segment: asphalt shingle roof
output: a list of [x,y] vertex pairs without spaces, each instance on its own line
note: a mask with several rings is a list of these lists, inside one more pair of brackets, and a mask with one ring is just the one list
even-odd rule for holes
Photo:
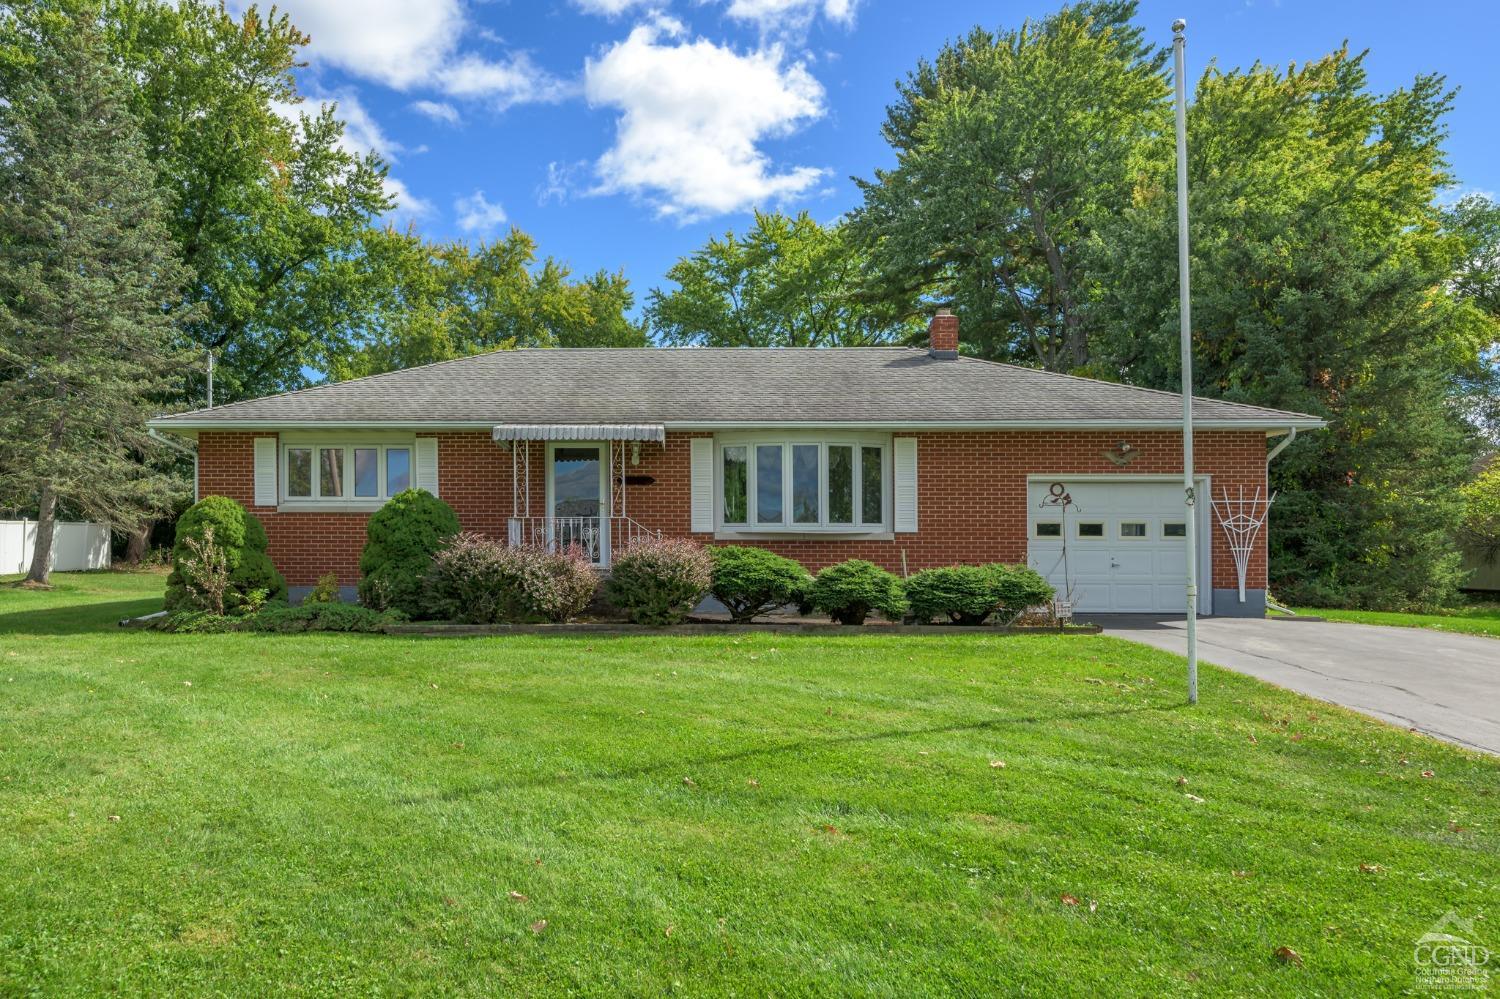
[[[659,423],[670,425],[741,423],[919,424],[958,423],[1015,425],[1080,422],[1129,424],[1180,421],[1179,395],[968,358],[938,359],[917,348],[800,349],[643,349],[524,349],[495,352],[164,417],[152,422],[163,429],[218,424],[350,423],[432,425],[470,424]],[[1318,425],[1316,417],[1198,397],[1193,406],[1196,421],[1270,428]]]

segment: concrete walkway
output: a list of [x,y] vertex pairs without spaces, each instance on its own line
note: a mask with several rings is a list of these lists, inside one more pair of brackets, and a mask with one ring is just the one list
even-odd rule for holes
[[[1466,747],[1500,755],[1500,639],[1420,629],[1345,623],[1225,618],[1206,618],[1199,621],[1200,659]],[[1088,616],[1104,626],[1107,633],[1182,655],[1186,649],[1185,621],[1181,618],[1160,619],[1145,615]]]

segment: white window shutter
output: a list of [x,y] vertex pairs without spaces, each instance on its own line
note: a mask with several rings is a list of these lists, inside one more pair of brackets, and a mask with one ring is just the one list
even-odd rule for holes
[[254,469],[253,476],[253,497],[254,505],[264,507],[276,506],[278,502],[277,471],[277,439],[270,437],[256,437],[253,441]]
[[917,439],[912,437],[899,437],[894,439],[894,531],[904,533],[913,533],[918,531],[917,500],[918,495],[917,472]]
[[691,516],[690,531],[695,532],[712,532],[714,528],[713,501],[713,439],[706,437],[691,438],[690,463],[691,500],[690,504]]
[[418,437],[415,441],[415,487],[427,491],[435,496],[439,494],[438,485],[438,443],[435,437]]

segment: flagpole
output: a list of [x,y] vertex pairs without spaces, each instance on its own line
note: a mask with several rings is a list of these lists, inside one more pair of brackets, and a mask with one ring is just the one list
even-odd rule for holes
[[1186,552],[1186,611],[1188,704],[1196,704],[1198,699],[1197,680],[1197,522],[1195,506],[1192,399],[1192,381],[1187,152],[1186,134],[1185,19],[1173,21],[1174,46],[1178,240],[1180,336],[1183,409],[1183,483],[1186,512],[1185,530]]

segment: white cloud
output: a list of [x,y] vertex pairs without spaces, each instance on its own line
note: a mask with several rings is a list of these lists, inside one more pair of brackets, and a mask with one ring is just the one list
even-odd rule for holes
[[487,201],[482,190],[476,189],[472,195],[460,198],[454,204],[458,226],[464,232],[487,236],[497,230],[508,218],[501,205]]
[[765,31],[787,31],[804,29],[820,13],[831,21],[848,26],[853,23],[858,0],[730,0],[725,14],[737,20],[752,22]]
[[585,64],[584,90],[590,104],[621,109],[614,145],[597,161],[598,193],[630,193],[648,198],[662,214],[686,220],[790,200],[811,190],[827,171],[807,165],[776,169],[758,142],[787,134],[824,114],[823,89],[801,63],[786,65],[783,50],[775,45],[744,53],[703,40],[663,43],[662,36],[681,36],[681,24],[660,20],[634,29],[628,36]]
[[361,0],[357,3],[334,0],[283,0],[278,4],[311,39],[307,50],[315,63],[327,63],[357,76],[404,91],[427,86],[455,97],[491,100],[501,108],[529,101],[555,101],[567,95],[567,89],[559,80],[533,64],[524,53],[511,53],[496,61],[462,49],[464,38],[484,38],[486,33],[471,22],[461,0]]
[[567,202],[579,188],[579,175],[588,170],[589,164],[586,159],[570,163],[548,162],[546,180],[538,186],[536,193],[538,205],[544,205],[554,201],[560,204]]
[[452,125],[460,124],[460,116],[456,108],[450,103],[427,100],[416,100],[411,104],[411,108],[427,117],[437,121]]
[[535,65],[525,53],[518,53],[498,62],[471,55],[463,55],[434,72],[433,81],[444,93],[457,98],[484,98],[500,109],[524,102],[548,102],[562,99],[570,93],[570,88]]
[[584,12],[611,17],[615,17],[633,8],[659,5],[655,0],[573,0],[575,6]]

